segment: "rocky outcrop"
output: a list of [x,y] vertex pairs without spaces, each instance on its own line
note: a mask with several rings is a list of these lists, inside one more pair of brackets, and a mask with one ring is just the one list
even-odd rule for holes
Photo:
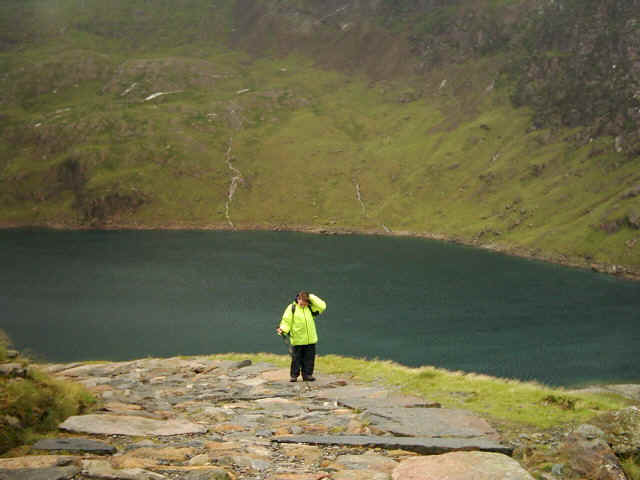
[[509,52],[509,60],[503,63],[503,73],[507,73],[515,85],[512,99],[515,104],[533,108],[535,128],[588,126],[583,140],[596,136],[610,136],[617,139],[610,149],[635,155],[640,151],[640,134],[637,128],[640,117],[638,90],[640,83],[640,39],[634,18],[638,7],[637,0],[588,0],[513,2],[489,6],[480,2],[453,2],[450,6],[431,0],[414,0],[403,2],[374,0],[353,2],[307,0],[293,4],[240,0],[235,2],[234,15],[237,27],[231,35],[231,45],[259,54],[275,51],[285,55],[294,50],[311,55],[318,63],[342,70],[364,72],[376,79],[386,79],[418,73],[429,74],[435,67],[462,63],[488,56]]
[[[83,82],[100,81],[107,79],[114,72],[110,57],[93,51],[81,49],[70,49],[46,56],[44,60],[32,61],[25,61],[21,68],[12,70],[9,74],[0,78],[0,101],[18,98],[22,101],[28,102],[41,95],[78,85]],[[14,21],[28,12],[24,11],[13,17]],[[35,21],[34,26],[39,29],[43,26]],[[3,15],[0,17],[11,19],[11,17]]]
[[634,406],[618,411],[606,413],[592,420],[591,423],[599,428],[604,432],[606,440],[616,454],[623,457],[627,457],[640,454],[640,410],[637,406]]
[[249,0],[237,0],[234,5],[234,16],[236,28],[230,36],[231,45],[260,55],[267,51],[275,51],[283,55],[296,51],[306,54],[311,53],[318,64],[328,67],[351,72],[365,72],[374,78],[385,78],[411,74],[417,61],[411,50],[408,39],[390,32],[377,23],[380,2],[372,1],[359,2],[319,1],[307,1],[300,4],[285,4],[278,2],[257,2]]
[[136,191],[132,191],[127,193],[121,192],[114,192],[101,195],[99,194],[84,193],[79,196],[76,203],[76,207],[80,212],[82,223],[93,225],[103,225],[113,221],[117,221],[120,217],[132,214],[149,201],[148,197],[141,192]]
[[389,78],[427,72],[437,65],[463,62],[472,58],[496,53],[506,48],[520,27],[518,20],[530,7],[526,4],[519,5],[514,3],[491,8],[472,2],[456,2],[452,5],[444,5],[440,2],[431,0],[390,1],[368,0],[355,2],[310,0],[286,5],[276,2],[254,2],[247,0],[240,0],[235,3],[234,15],[238,27],[231,37],[232,44],[255,52],[278,50],[283,54],[290,53],[292,49],[312,54],[321,64],[348,71],[364,71],[376,78]]
[[562,442],[557,445],[550,446],[531,455],[527,462],[530,470],[541,478],[559,478],[571,480],[583,479],[606,480],[628,480],[617,456],[607,442],[607,435],[601,429],[589,424],[584,424],[568,433]]
[[586,141],[592,136],[610,136],[617,139],[610,149],[636,156],[640,151],[640,132],[637,127],[640,116],[640,100],[637,93],[640,82],[640,41],[633,14],[638,9],[639,1],[617,0],[571,0],[563,2],[544,2],[530,18],[529,28],[525,29],[520,45],[527,52],[521,58],[521,63],[510,66],[517,71],[517,85],[513,97],[515,104],[532,106],[535,112],[534,123],[543,128],[556,125],[571,126],[589,126],[583,137]]
[[605,433],[592,425],[582,425],[570,434],[560,450],[563,457],[567,458],[566,467],[559,470],[565,470],[565,476],[571,474],[580,478],[590,478],[600,480],[628,480],[616,456],[607,443]]

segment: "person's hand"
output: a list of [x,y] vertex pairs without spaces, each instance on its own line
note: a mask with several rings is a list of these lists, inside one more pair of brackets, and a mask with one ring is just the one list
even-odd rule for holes
[[278,327],[276,330],[276,331],[278,335],[282,335],[283,332],[281,328]]

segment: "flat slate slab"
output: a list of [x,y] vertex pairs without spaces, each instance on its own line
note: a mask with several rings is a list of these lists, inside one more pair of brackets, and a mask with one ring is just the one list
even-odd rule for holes
[[38,441],[32,448],[38,450],[57,451],[84,452],[98,454],[112,454],[116,453],[117,449],[108,444],[90,439],[80,438],[49,438]]
[[73,466],[68,466],[66,467],[53,467],[38,469],[18,469],[10,470],[0,469],[0,480],[70,480],[80,472],[80,468]]
[[[444,409],[438,404],[416,397],[404,395],[375,386],[349,385],[315,392],[315,398],[331,400],[350,408],[364,411],[364,415],[371,425],[381,431],[397,437],[412,437],[438,439],[446,439],[455,443],[455,439],[466,439],[483,440],[495,446],[500,437],[497,432],[482,418],[466,410]],[[487,451],[497,451],[491,448]]]
[[207,427],[184,420],[177,419],[161,420],[155,420],[142,417],[117,415],[94,415],[70,416],[66,421],[59,425],[60,429],[73,432],[107,435],[150,436],[166,436],[187,434],[206,433]]
[[363,410],[373,408],[396,407],[436,407],[440,405],[425,400],[421,398],[398,394],[375,386],[355,385],[347,385],[334,388],[330,388],[314,392],[315,398],[322,398],[335,401],[340,404],[349,408]]
[[295,444],[328,445],[363,447],[372,447],[392,450],[399,449],[416,452],[425,455],[431,455],[457,451],[479,451],[500,453],[512,456],[513,448],[502,445],[495,441],[485,438],[447,438],[413,437],[372,436],[360,435],[293,435],[271,438],[273,443]]
[[474,438],[481,437],[497,440],[499,437],[497,433],[485,420],[469,411],[439,408],[418,408],[385,407],[381,408],[370,408],[366,410],[366,417],[372,425],[379,429],[397,436]]

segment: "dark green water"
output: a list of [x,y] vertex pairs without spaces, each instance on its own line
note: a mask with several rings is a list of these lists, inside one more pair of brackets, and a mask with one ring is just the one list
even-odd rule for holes
[[636,382],[640,380],[640,285],[598,274],[422,239],[363,236],[318,236],[295,233],[255,232],[69,232],[0,230],[0,324],[19,349],[28,349],[42,359],[65,362],[89,359],[121,360],[149,356],[191,355],[238,351],[286,353],[274,330],[287,303],[299,289],[309,289],[328,301],[327,313],[317,319],[320,338],[318,353],[389,359],[408,365],[430,365],[522,379],[534,379],[558,386],[597,382]]

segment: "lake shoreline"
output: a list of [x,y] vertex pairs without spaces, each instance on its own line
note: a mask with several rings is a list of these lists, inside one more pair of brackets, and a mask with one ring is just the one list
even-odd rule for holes
[[386,231],[378,229],[352,228],[329,226],[318,226],[279,224],[263,224],[255,223],[241,224],[232,226],[227,224],[197,224],[176,222],[171,224],[151,225],[146,225],[135,223],[113,223],[95,226],[70,225],[65,223],[45,222],[41,224],[24,224],[8,222],[0,222],[0,229],[43,229],[77,231],[208,231],[256,231],[295,232],[322,235],[376,235],[380,236],[420,238],[434,240],[477,248],[511,256],[550,263],[583,270],[589,270],[633,281],[640,282],[640,269],[629,265],[625,265],[591,262],[568,257],[562,254],[551,254],[533,250],[515,245],[505,245],[498,243],[485,244],[472,240],[440,233],[407,231],[403,230],[391,231]]

